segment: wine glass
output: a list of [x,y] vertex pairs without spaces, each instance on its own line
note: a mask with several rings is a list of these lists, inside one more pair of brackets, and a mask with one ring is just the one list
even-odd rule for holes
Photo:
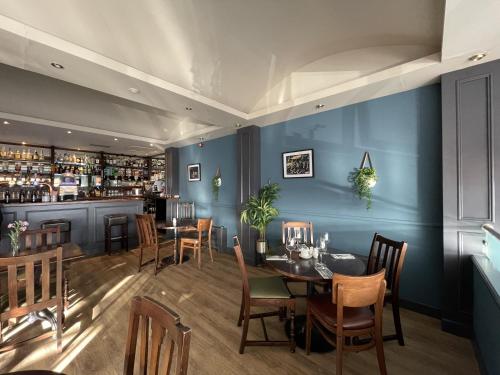
[[323,254],[324,256],[327,252],[327,248],[326,243],[327,241],[324,236],[321,236],[319,242],[319,249],[320,263],[323,267],[325,265],[323,262]]
[[292,260],[292,253],[295,249],[296,238],[295,240],[295,238],[290,236],[290,237],[287,238],[286,243],[286,249],[289,253],[289,259],[287,259],[287,263],[292,264],[296,262]]

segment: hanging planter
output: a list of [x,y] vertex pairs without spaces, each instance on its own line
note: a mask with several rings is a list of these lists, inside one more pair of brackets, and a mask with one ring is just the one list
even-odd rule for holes
[[[356,195],[361,199],[365,199],[367,202],[367,209],[370,209],[372,205],[372,189],[376,184],[378,177],[376,173],[376,169],[373,167],[369,153],[365,151],[360,167],[354,169],[349,175],[348,180],[352,185],[353,190]],[[365,166],[367,161],[369,166]]]
[[212,190],[213,196],[215,201],[218,201],[219,193],[220,188],[222,184],[222,179],[221,177],[220,168],[217,168],[216,174],[212,179]]

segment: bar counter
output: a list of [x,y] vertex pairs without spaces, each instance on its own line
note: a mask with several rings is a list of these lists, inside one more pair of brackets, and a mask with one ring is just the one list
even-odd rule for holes
[[[29,222],[29,229],[39,229],[41,221],[53,219],[66,219],[71,221],[71,242],[79,244],[87,255],[95,255],[104,252],[104,215],[113,214],[127,214],[129,221],[128,227],[129,233],[129,247],[133,248],[137,243],[137,235],[134,215],[143,213],[143,198],[99,198],[73,201],[55,202],[18,203],[0,204],[0,208],[3,218],[0,229],[1,233],[0,253],[8,251],[10,246],[7,234],[7,224],[15,220],[25,220]],[[114,248],[119,244],[113,244]]]

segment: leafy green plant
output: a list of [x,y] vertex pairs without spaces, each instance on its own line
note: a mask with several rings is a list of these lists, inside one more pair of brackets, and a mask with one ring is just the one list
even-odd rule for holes
[[261,188],[257,196],[250,196],[241,213],[241,221],[258,230],[259,234],[259,241],[265,241],[266,237],[266,229],[268,224],[279,215],[279,210],[272,205],[277,200],[280,189],[279,184],[269,182]]
[[367,209],[370,209],[372,205],[372,189],[375,185],[378,178],[375,168],[371,167],[365,167],[361,168],[355,168],[349,175],[348,180],[352,185],[352,187],[356,195],[361,199],[365,199],[367,202]]
[[212,178],[212,191],[215,201],[218,201],[219,191],[222,184],[222,180],[220,176],[217,175]]

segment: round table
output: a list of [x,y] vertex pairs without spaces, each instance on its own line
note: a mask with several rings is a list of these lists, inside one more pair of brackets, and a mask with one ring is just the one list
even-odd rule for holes
[[[316,271],[315,266],[319,259],[304,259],[300,258],[299,253],[294,251],[291,256],[295,263],[289,263],[285,260],[266,260],[266,264],[272,269],[281,274],[294,281],[303,281],[307,282],[307,295],[311,297],[315,292],[314,284],[326,280]],[[327,254],[323,255],[323,263],[334,273],[338,273],[346,275],[357,276],[366,274],[366,264],[365,257],[354,254],[354,259],[336,259],[331,256],[332,253],[339,254],[343,252],[333,249],[329,249]],[[297,346],[305,349],[305,337],[306,315],[296,315],[295,320],[295,337]],[[326,352],[334,349],[313,327],[311,343],[311,350],[317,352]],[[289,253],[283,247],[274,250],[275,254]],[[289,337],[290,334],[290,324],[288,320],[285,329]]]
[[[174,255],[165,257],[161,260],[162,266],[165,267],[170,265],[174,265],[179,264],[180,260],[178,255],[180,250],[178,249],[180,241],[177,240],[181,237],[180,235],[184,233],[195,232],[197,231],[197,227],[190,225],[181,225],[177,226],[169,225],[159,225],[156,229],[163,231],[173,231],[174,235]],[[191,258],[187,255],[183,255],[183,262],[187,261]]]
[[3,375],[64,375],[63,373],[55,372],[48,370],[28,370],[24,371],[19,371],[2,374]]

